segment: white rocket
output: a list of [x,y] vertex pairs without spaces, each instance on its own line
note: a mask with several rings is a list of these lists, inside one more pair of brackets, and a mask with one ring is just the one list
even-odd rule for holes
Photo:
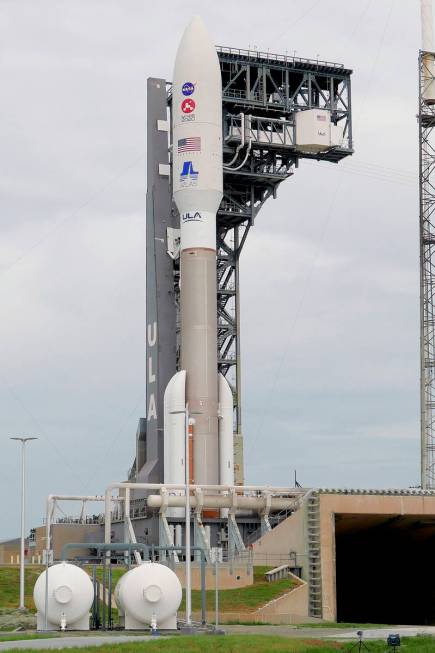
[[223,193],[222,130],[222,92],[220,67],[215,48],[201,19],[195,16],[185,31],[176,55],[172,89],[172,170],[173,198],[180,215],[181,246],[180,253],[181,366],[181,371],[174,375],[166,388],[164,402],[164,482],[184,483],[185,434],[184,415],[173,412],[185,410],[186,403],[192,416],[190,462],[190,483],[234,485],[233,434],[233,400],[231,388],[226,380],[217,370],[216,227],[216,215]]

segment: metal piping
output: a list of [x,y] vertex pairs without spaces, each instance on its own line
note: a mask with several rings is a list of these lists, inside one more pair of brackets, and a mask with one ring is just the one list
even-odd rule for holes
[[[200,501],[194,494],[190,499],[190,504],[192,508],[200,507],[209,508],[232,508],[236,502],[236,509],[260,511],[267,507],[270,501],[270,511],[282,511],[295,505],[295,498],[282,498],[271,497],[265,494],[263,497],[248,497],[237,495],[202,495]],[[181,495],[170,495],[164,498],[160,495],[148,495],[147,502],[148,507],[153,508],[159,508],[165,503],[170,507],[184,507],[185,503],[185,497]]]
[[108,550],[121,551],[125,550],[131,552],[138,549],[142,551],[145,559],[149,559],[149,552],[150,546],[143,543],[113,543],[109,544],[89,542],[83,543],[67,543],[63,545],[61,552],[61,561],[69,560],[67,555],[69,550],[78,548],[83,549],[95,548],[98,551],[106,551]]
[[[48,631],[48,619],[47,615],[48,611],[48,579],[49,557],[51,537],[50,533],[51,529],[51,519],[54,512],[56,500],[92,501],[101,501],[105,500],[105,497],[98,495],[59,495],[51,494],[47,496],[46,511],[46,541],[45,546],[46,556],[45,569],[46,573],[45,582],[45,630]],[[114,501],[121,501],[121,498],[115,498]]]
[[[111,501],[114,500],[111,492],[115,489],[120,489],[127,488],[141,490],[161,490],[163,487],[167,490],[185,490],[185,484],[169,484],[121,482],[111,484],[106,488],[105,495],[105,543],[110,544],[111,538]],[[198,489],[214,491],[240,493],[246,491],[269,492],[273,494],[281,493],[290,495],[295,498],[302,496],[306,493],[306,490],[297,490],[294,488],[289,488],[265,486],[244,486],[206,485],[189,485],[190,491]],[[184,496],[183,506],[186,501]]]
[[231,160],[227,163],[223,165],[223,169],[228,169],[237,159],[238,155],[240,151],[244,146],[245,142],[245,115],[243,112],[239,114],[241,118],[241,143],[237,146],[235,154]]
[[[164,546],[148,545],[141,543],[134,544],[126,542],[122,543],[68,543],[63,546],[61,552],[61,560],[67,560],[67,553],[70,549],[81,548],[95,548],[100,551],[110,552],[111,550],[120,551],[128,550],[130,552],[137,550],[142,550],[145,559],[154,562],[154,551],[185,551],[186,547],[182,546]],[[206,625],[206,578],[205,573],[206,557],[204,549],[198,546],[192,546],[189,550],[200,553],[201,561],[201,617],[202,625]]]

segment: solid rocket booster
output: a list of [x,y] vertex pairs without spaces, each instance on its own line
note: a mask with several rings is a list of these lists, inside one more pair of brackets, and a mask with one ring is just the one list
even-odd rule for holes
[[219,390],[217,366],[216,238],[216,216],[223,194],[222,130],[222,93],[220,68],[216,51],[201,19],[195,16],[185,31],[177,52],[172,87],[173,198],[180,214],[181,245],[180,250],[181,367],[185,374],[185,400],[194,419],[193,434],[193,467],[191,481],[198,484],[219,484]]

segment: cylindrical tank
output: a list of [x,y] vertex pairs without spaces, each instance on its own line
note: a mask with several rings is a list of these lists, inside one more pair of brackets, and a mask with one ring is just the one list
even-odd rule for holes
[[182,528],[181,524],[176,524],[175,529],[175,546],[182,546],[183,541]]
[[[66,622],[66,628],[89,629],[89,613],[94,597],[93,583],[87,573],[83,569],[63,561],[48,568],[48,602],[47,621],[50,626],[61,626],[61,621]],[[40,574],[35,584],[33,595],[38,614],[38,621],[45,620],[46,576],[46,570]]]
[[115,588],[115,598],[117,605],[125,615],[125,628],[141,628],[144,624],[149,625],[154,618],[158,626],[164,628],[170,619],[174,618],[181,602],[182,596],[182,590],[180,582],[175,573],[167,567],[158,563],[146,562],[129,571],[121,577]]

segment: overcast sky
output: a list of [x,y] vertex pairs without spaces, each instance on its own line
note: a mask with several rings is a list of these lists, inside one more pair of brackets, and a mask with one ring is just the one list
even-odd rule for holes
[[417,57],[420,40],[418,0],[238,0],[172,0],[168,3],[133,0],[0,0],[1,49],[0,158],[1,209],[0,270],[0,368],[1,506],[0,539],[19,535],[19,450],[8,436],[26,434],[40,437],[29,448],[28,527],[41,523],[47,493],[102,493],[109,482],[124,479],[134,457],[136,422],[145,412],[145,235],[146,77],[171,77],[175,52],[183,30],[193,14],[201,14],[217,44],[328,59],[352,68],[355,156],[340,166],[304,162],[260,213],[246,243],[241,266],[243,394],[246,478],[250,483],[291,484],[295,467],[300,482],[307,486],[350,487],[405,487],[419,482],[418,319]]

